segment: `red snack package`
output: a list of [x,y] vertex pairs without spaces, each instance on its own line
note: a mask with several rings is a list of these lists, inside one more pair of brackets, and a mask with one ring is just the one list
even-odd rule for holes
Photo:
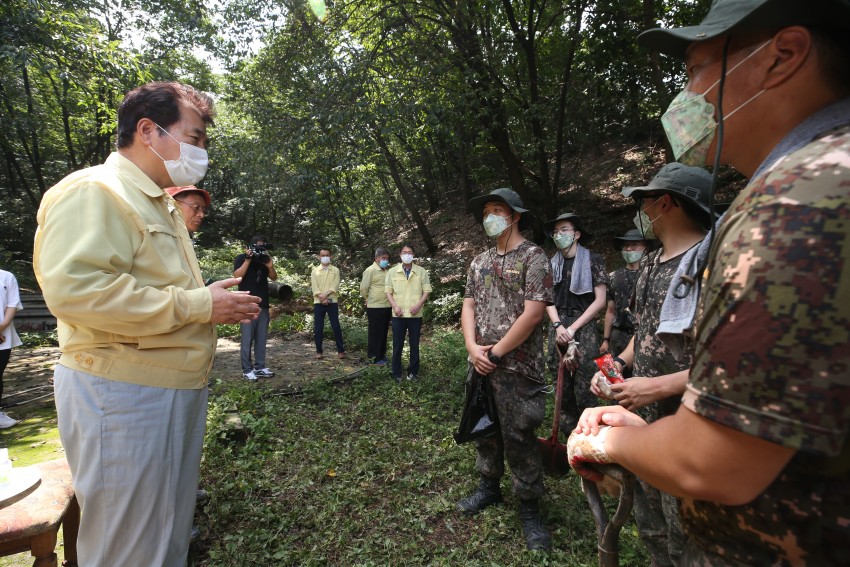
[[607,353],[594,359],[595,362],[610,383],[622,383],[624,380],[621,374],[618,370],[610,353]]

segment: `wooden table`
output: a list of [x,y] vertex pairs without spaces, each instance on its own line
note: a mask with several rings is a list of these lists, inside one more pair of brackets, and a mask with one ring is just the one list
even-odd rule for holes
[[[76,542],[79,528],[80,512],[71,483],[71,472],[64,458],[14,470],[13,481],[20,484],[10,487],[10,493],[5,499],[10,503],[0,508],[0,555],[8,555],[29,551],[35,559],[32,567],[57,567],[57,556],[55,552],[59,527],[62,526],[65,545],[65,566],[77,566]],[[6,492],[2,490],[0,497]]]

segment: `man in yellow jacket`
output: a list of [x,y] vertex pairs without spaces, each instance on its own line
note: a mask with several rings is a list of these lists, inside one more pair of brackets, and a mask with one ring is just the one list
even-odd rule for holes
[[345,357],[345,351],[339,319],[338,300],[340,281],[340,270],[331,264],[332,255],[329,249],[322,249],[319,253],[320,264],[311,270],[311,284],[314,301],[314,338],[316,350],[315,359],[323,359],[323,344],[324,322],[325,315],[327,315],[333,331],[336,343],[337,357],[341,359]]
[[393,339],[392,376],[397,382],[401,382],[402,376],[401,359],[405,336],[409,335],[410,354],[407,377],[409,381],[417,381],[420,366],[419,347],[424,304],[432,290],[427,270],[413,263],[414,251],[412,245],[406,244],[401,249],[401,263],[389,270],[386,276],[385,291],[393,313],[392,323]]
[[55,370],[55,395],[59,430],[83,515],[77,540],[80,565],[136,565],[181,566],[186,564],[206,419],[208,377],[216,346],[215,323],[236,323],[257,317],[259,297],[226,291],[240,280],[226,279],[206,287],[179,208],[163,188],[197,184],[207,172],[206,127],[212,123],[212,99],[186,84],[155,82],[130,90],[118,109],[118,148],[103,164],[70,174],[45,194],[38,211],[33,266],[48,307],[57,318],[61,356]]
[[389,267],[389,253],[386,248],[380,247],[375,250],[375,260],[363,273],[360,288],[361,295],[366,301],[366,307],[368,323],[368,343],[367,352],[370,362],[382,366],[386,366],[387,337],[392,315],[392,311],[385,290],[386,274]]

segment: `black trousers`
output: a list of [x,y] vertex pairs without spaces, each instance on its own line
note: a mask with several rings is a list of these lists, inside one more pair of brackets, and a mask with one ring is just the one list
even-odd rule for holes
[[3,376],[6,367],[10,359],[11,349],[4,349],[0,351],[0,401],[2,400],[3,388]]
[[385,308],[367,308],[368,330],[368,341],[367,354],[370,361],[374,362],[382,360],[386,360],[386,356],[388,340],[388,333],[392,316],[392,310],[389,306]]

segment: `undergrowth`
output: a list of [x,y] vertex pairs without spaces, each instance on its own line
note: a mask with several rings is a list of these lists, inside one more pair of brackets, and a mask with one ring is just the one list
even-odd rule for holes
[[[576,475],[547,480],[547,491],[542,504],[546,523],[552,531],[553,551],[548,555],[527,552],[516,510],[518,504],[510,492],[509,472],[502,482],[507,502],[470,519],[454,511],[455,502],[472,490],[477,482],[474,445],[456,445],[451,435],[457,423],[462,401],[466,354],[458,331],[436,331],[423,344],[423,368],[420,382],[396,385],[384,370],[370,366],[355,380],[346,384],[312,383],[299,397],[285,396],[242,383],[216,384],[211,402],[201,484],[212,496],[198,519],[206,533],[195,564],[211,566],[342,565],[597,565],[595,528]],[[621,533],[620,565],[645,565],[649,562],[631,523]],[[231,409],[236,408],[250,436],[244,444],[230,442],[224,420]],[[550,420],[546,420],[539,433],[544,436]]]

